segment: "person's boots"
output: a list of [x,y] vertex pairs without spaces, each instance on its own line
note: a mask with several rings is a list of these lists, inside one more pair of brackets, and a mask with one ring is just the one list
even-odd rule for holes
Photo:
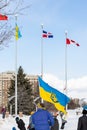
[[65,121],[63,124],[62,122],[61,129],[64,129]]
[[66,119],[65,122],[62,123],[61,128],[62,129],[64,129],[65,123],[67,123]]

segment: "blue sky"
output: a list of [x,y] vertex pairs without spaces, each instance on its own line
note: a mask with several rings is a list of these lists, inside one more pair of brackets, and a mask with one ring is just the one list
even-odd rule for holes
[[[80,44],[80,47],[74,46],[76,45],[71,45],[67,46],[67,76],[68,80],[73,79],[81,78],[82,77],[87,76],[87,62],[86,58],[87,52],[87,27],[86,29],[87,24],[87,20],[86,16],[87,12],[87,1],[85,0],[81,1],[77,0],[69,1],[71,0],[29,0],[31,1],[24,0],[25,6],[30,3],[31,4],[30,8],[23,12],[26,15],[22,15],[18,16],[18,18],[17,22],[21,32],[22,36],[23,37],[19,39],[17,43],[18,45],[18,63],[17,65],[19,68],[20,64],[23,68],[25,73],[29,74],[33,74],[38,75],[36,74],[41,74],[41,33],[42,35],[41,25],[43,22],[43,27],[45,31],[51,32],[54,36],[54,38],[50,39],[43,39],[43,73],[50,74],[56,76],[58,79],[63,80],[65,79],[65,32],[67,29],[67,37],[73,40],[74,40]],[[15,38],[13,38],[11,43],[9,43],[9,47],[4,47],[4,48],[0,53],[0,72],[2,72],[10,70],[15,71]],[[14,27],[15,25],[15,21],[13,17],[9,17],[9,23],[10,21]],[[87,88],[87,84],[86,82],[86,86]]]

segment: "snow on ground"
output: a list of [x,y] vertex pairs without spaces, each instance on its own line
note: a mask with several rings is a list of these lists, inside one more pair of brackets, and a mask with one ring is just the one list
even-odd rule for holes
[[[76,110],[68,110],[68,113],[66,118],[67,120],[67,122],[65,126],[64,130],[77,130],[78,119],[81,115],[82,114],[76,115]],[[15,126],[16,130],[20,130],[17,128],[17,125],[15,121],[15,117],[12,117],[10,114],[8,118],[7,116],[3,121],[2,116],[1,114],[0,116],[0,130],[12,130],[13,126],[14,128]],[[22,115],[24,116],[20,118],[23,119],[24,123],[25,121],[26,129],[29,123],[29,116]],[[61,120],[59,115],[58,118],[60,127],[59,125],[60,128],[61,125]]]
[[[0,130],[12,130],[13,126],[14,128],[15,126],[16,130],[20,130],[17,128],[17,125],[15,121],[15,117],[14,117],[10,115],[8,115],[10,116],[4,119],[2,119],[2,115],[0,115]],[[27,128],[29,121],[29,116],[25,116],[25,115],[22,117],[20,118],[24,120],[23,121],[25,122],[26,129]]]

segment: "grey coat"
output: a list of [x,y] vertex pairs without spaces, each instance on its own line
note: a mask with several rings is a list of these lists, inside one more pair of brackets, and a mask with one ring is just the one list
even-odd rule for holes
[[58,117],[54,117],[54,124],[51,128],[51,130],[59,130],[59,122],[57,118]]

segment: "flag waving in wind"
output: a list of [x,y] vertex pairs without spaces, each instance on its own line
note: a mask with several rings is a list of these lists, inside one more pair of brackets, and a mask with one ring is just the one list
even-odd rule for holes
[[48,32],[43,30],[43,32],[42,37],[45,38],[53,38],[53,37],[52,33]]
[[0,14],[0,20],[8,20],[8,17],[5,15]]
[[66,113],[65,106],[66,108],[66,104],[68,104],[70,100],[70,98],[69,98],[64,94],[54,88],[53,88],[46,83],[39,77],[38,79],[39,83],[39,87],[40,97],[46,101],[47,101],[55,105],[56,108],[64,113]]
[[16,23],[15,32],[15,39],[18,40],[21,36],[22,38],[22,36],[19,29],[18,25]]
[[67,45],[71,44],[75,44],[76,46],[80,46],[78,43],[73,40],[71,40],[67,38],[66,39],[66,44],[69,44]]

